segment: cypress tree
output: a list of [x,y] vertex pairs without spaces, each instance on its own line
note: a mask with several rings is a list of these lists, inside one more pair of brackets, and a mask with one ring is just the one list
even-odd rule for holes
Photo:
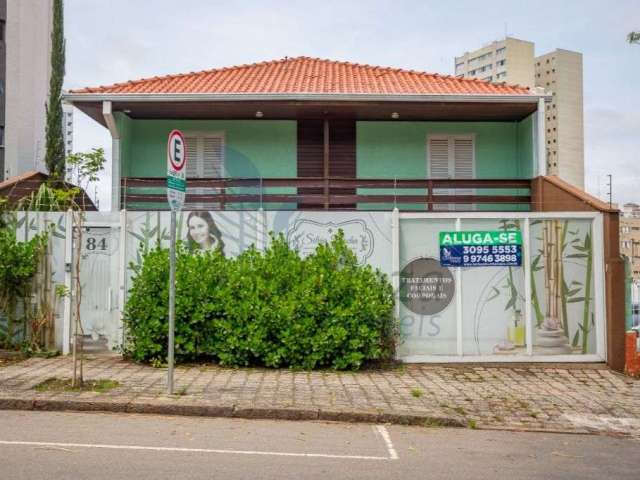
[[51,71],[49,87],[49,98],[46,107],[46,145],[45,164],[50,175],[56,179],[63,179],[65,164],[65,150],[63,132],[63,112],[61,102],[61,94],[65,71],[65,48],[64,31],[63,0],[53,0],[53,25],[51,37]]

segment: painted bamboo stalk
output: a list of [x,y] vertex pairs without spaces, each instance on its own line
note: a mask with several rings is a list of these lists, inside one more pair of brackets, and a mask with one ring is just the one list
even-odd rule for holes
[[560,262],[560,270],[561,294],[562,292],[561,298],[562,316],[561,321],[565,336],[569,338],[568,312],[567,305],[567,296],[564,266],[564,256],[566,237],[568,229],[568,221],[564,220],[560,240],[561,249]]
[[583,322],[582,325],[582,352],[583,354],[587,353],[588,345],[589,321],[590,314],[591,292],[592,260],[592,246],[590,233],[587,233],[585,240],[585,244],[587,257],[586,274],[584,290]]
[[544,316],[540,307],[537,291],[537,288],[535,278],[535,274],[534,269],[531,269],[530,275],[531,279],[531,299],[533,306],[536,318],[536,327],[539,328],[541,327],[544,317]]
[[543,229],[543,246],[544,268],[545,289],[546,297],[546,317],[551,317],[551,304],[550,300],[551,296],[551,286],[550,273],[551,265],[548,244],[549,246],[549,234],[548,229],[549,221],[545,221]]

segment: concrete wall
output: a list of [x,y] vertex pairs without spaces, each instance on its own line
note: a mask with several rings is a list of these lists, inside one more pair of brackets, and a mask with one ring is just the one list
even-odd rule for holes
[[6,46],[7,63],[6,78],[6,119],[5,142],[5,178],[31,170],[46,171],[44,162],[45,142],[45,106],[47,99],[50,70],[50,58],[52,19],[52,0],[7,0]]

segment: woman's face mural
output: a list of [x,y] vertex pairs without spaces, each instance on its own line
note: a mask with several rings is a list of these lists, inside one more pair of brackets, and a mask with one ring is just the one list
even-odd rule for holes
[[224,249],[224,245],[221,239],[221,233],[215,224],[214,220],[209,212],[204,212],[197,214],[193,212],[189,215],[187,222],[188,231],[187,235],[187,239],[193,247],[203,250],[211,250],[219,247]]
[[210,234],[208,225],[203,218],[196,217],[192,217],[189,221],[189,233],[193,241],[198,244],[202,248],[209,248],[210,238]]

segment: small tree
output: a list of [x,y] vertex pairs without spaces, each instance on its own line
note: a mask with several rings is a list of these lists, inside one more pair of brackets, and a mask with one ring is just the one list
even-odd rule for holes
[[52,46],[51,51],[51,73],[49,85],[49,98],[46,107],[46,143],[45,164],[50,175],[55,179],[61,180],[64,174],[65,160],[65,150],[63,132],[63,112],[61,102],[61,94],[65,72],[65,51],[64,28],[63,0],[53,0],[53,27],[51,37]]
[[103,168],[105,162],[104,151],[101,147],[88,152],[71,154],[66,160],[67,164],[77,172],[77,186],[71,187],[54,179],[52,185],[42,184],[37,192],[26,198],[21,203],[21,207],[28,210],[49,211],[71,210],[74,235],[74,261],[73,270],[75,278],[74,283],[74,304],[75,320],[73,324],[73,370],[72,387],[83,385],[83,361],[82,346],[83,332],[80,315],[80,310],[82,298],[82,289],[80,281],[80,264],[82,239],[85,217],[85,211],[88,206],[85,202],[87,197],[83,192],[93,182],[97,181],[99,173]]
[[627,37],[628,42],[632,44],[640,44],[640,31],[633,31],[628,34]]
[[83,382],[83,340],[84,334],[81,322],[80,311],[82,296],[82,288],[80,280],[80,263],[82,244],[82,239],[85,217],[86,206],[84,202],[86,198],[81,189],[86,190],[90,183],[97,181],[99,173],[103,168],[105,162],[104,151],[101,147],[85,153],[74,153],[67,158],[67,165],[77,172],[77,180],[80,192],[78,197],[83,204],[79,205],[75,200],[72,210],[74,237],[74,259],[75,287],[74,303],[75,313],[73,351],[73,367],[72,387],[81,386]]

